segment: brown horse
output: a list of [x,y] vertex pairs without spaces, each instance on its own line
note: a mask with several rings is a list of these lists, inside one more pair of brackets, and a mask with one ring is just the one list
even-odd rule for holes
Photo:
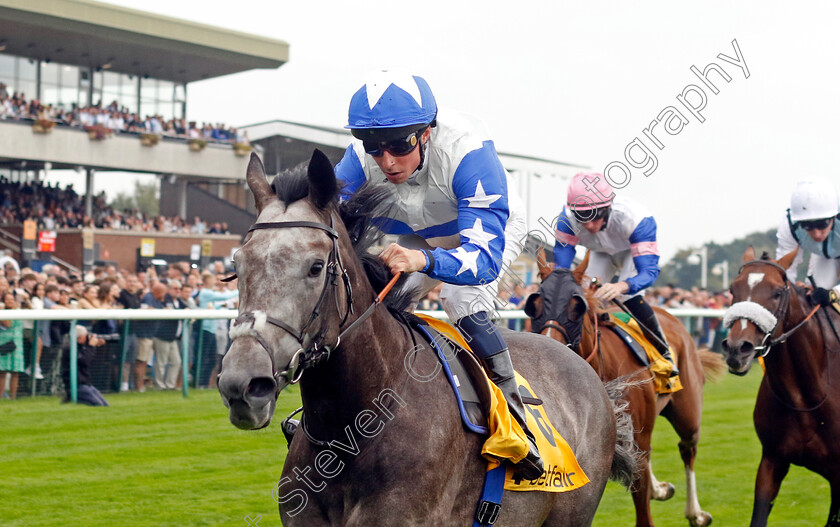
[[[352,199],[339,205],[337,180],[327,157],[317,150],[308,166],[279,176],[269,186],[260,159],[253,154],[246,177],[260,215],[234,258],[240,291],[239,316],[231,328],[232,344],[224,359],[217,386],[234,425],[245,430],[269,426],[280,389],[299,380],[303,408],[301,423],[293,437],[275,494],[285,526],[470,525],[486,473],[486,462],[479,454],[484,437],[465,432],[451,389],[434,352],[400,312],[413,297],[398,291],[389,295],[392,311],[377,302],[377,293],[391,277],[385,266],[364,251],[372,223],[387,204],[381,191],[361,188]],[[627,445],[632,443],[631,423],[616,427],[623,414],[590,367],[566,347],[535,335],[504,331],[515,365],[531,384],[553,424],[568,442],[591,482],[567,493],[506,492],[496,526],[589,526],[611,472],[629,480],[636,463]]]
[[795,250],[775,262],[765,255],[757,260],[751,247],[744,253],[744,264],[732,285],[733,303],[724,318],[724,324],[731,327],[724,345],[730,372],[745,376],[757,355],[764,357],[766,370],[759,389],[754,414],[754,424],[763,449],[756,479],[751,527],[765,526],[781,484],[791,464],[802,466],[825,477],[830,482],[831,500],[827,525],[840,526],[840,381],[840,342],[834,328],[840,327],[840,316],[832,309],[816,310],[809,304],[805,289],[788,282],[786,272],[797,254]]
[[660,308],[654,308],[677,361],[683,389],[672,394],[656,395],[650,371],[642,368],[626,344],[614,332],[595,328],[603,311],[596,307],[599,303],[592,290],[584,293],[581,287],[589,259],[588,253],[574,271],[563,269],[554,270],[546,261],[543,253],[538,259],[543,287],[547,286],[547,280],[557,280],[562,284],[554,288],[555,298],[543,298],[539,292],[531,296],[526,304],[526,313],[532,318],[533,330],[570,346],[596,370],[602,379],[634,378],[640,380],[625,393],[634,425],[635,439],[644,456],[643,467],[632,487],[637,526],[653,526],[649,499],[666,500],[674,495],[674,485],[657,481],[650,465],[651,438],[657,414],[668,419],[680,438],[679,449],[685,468],[687,488],[685,516],[693,527],[711,524],[712,516],[700,508],[694,470],[694,464],[700,432],[702,405],[702,390],[707,374],[720,376],[725,367],[719,355],[706,350],[697,350],[691,337],[680,321]]

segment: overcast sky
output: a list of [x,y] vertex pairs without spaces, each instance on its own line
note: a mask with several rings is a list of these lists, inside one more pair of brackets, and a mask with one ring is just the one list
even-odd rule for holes
[[[416,2],[242,0],[235,2],[181,0],[114,0],[110,3],[284,40],[290,44],[290,62],[275,71],[259,70],[191,84],[188,90],[188,118],[241,125],[276,119],[339,127],[345,124],[349,99],[372,69],[402,65],[428,80],[440,105],[472,113],[487,122],[499,150],[586,165],[600,172],[613,160],[631,167],[630,182],[618,192],[644,202],[658,221],[660,250],[666,259],[680,249],[712,241],[723,243],[754,230],[774,228],[787,206],[794,181],[803,175],[822,174],[839,183],[838,91],[839,5],[827,2],[589,2],[566,5],[560,2],[434,1]],[[532,208],[553,219],[565,197],[565,183],[535,179]],[[648,177],[625,161],[625,148],[636,138],[655,154],[658,166]],[[670,105],[688,119],[677,135],[669,135],[660,123],[653,131],[661,150],[642,131]],[[691,84],[702,87],[707,98],[701,121],[676,99]],[[709,76],[720,92],[715,95],[689,70],[692,65],[702,70],[714,61],[732,78],[728,83],[714,73]],[[719,53],[736,59],[735,39],[749,71],[718,58]],[[678,129],[681,121],[675,116],[670,127]],[[641,148],[633,149],[637,159],[644,157]],[[689,105],[699,97],[688,94]]]

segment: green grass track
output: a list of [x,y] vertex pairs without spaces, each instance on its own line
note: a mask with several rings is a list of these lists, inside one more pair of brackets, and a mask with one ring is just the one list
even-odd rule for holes
[[[244,432],[231,427],[217,391],[197,390],[184,399],[179,392],[124,393],[107,395],[111,408],[94,408],[59,403],[57,398],[23,398],[17,401],[0,400],[0,526],[176,526],[249,525],[245,518],[261,516],[260,527],[281,525],[271,491],[280,477],[286,450],[278,419],[267,430]],[[696,468],[701,506],[713,515],[715,525],[736,526],[749,524],[754,478],[761,451],[752,426],[752,410],[761,370],[756,367],[745,379],[728,375],[706,388],[702,435]],[[829,492],[827,483],[817,475],[794,466],[784,483],[771,516],[770,525],[786,527],[824,525],[828,512]],[[653,464],[658,479],[675,483],[677,495],[669,501],[651,503],[657,527],[684,526],[685,478],[677,448],[677,437],[666,420],[658,419],[654,436]],[[622,487],[610,483],[594,524],[599,527],[633,525],[634,515],[631,497]],[[299,405],[299,392],[295,386],[281,395],[276,415],[284,416]]]

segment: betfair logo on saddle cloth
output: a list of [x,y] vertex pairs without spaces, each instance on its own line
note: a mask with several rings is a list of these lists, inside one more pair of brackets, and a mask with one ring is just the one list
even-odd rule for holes
[[[526,405],[526,419],[529,427],[535,435],[540,454],[543,460],[545,472],[539,479],[529,481],[514,477],[511,464],[506,471],[505,490],[525,491],[565,492],[582,487],[589,481],[568,444],[551,423],[542,405]],[[482,454],[488,461],[488,471],[498,467],[501,459],[509,459],[513,465],[526,457],[529,448],[525,434],[520,425],[515,421],[510,413],[502,392],[485,376],[491,392],[490,411],[488,418],[488,426],[490,433],[482,448]],[[450,325],[431,317],[418,315],[433,328],[464,348],[470,350],[468,345],[459,332]],[[537,398],[529,383],[517,372],[516,377],[520,392],[533,398]]]
[[[653,344],[647,339],[636,321],[623,313],[611,313],[611,321],[624,330],[643,347],[650,363],[649,369],[654,375],[653,383],[657,394],[672,393],[682,389],[682,385],[678,376],[670,377],[672,367],[669,361],[663,357]],[[675,351],[671,349],[672,356],[676,357]]]

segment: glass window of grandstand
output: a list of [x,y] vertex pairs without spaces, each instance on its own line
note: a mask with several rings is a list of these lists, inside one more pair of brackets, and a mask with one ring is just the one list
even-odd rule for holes
[[116,104],[117,110],[132,113],[137,112],[137,78],[136,76],[109,71],[100,71],[94,73],[94,85],[93,98],[94,104],[101,103],[101,108],[106,108],[112,104]]
[[45,106],[50,105],[68,111],[72,109],[73,105],[85,100],[86,96],[80,95],[80,67],[62,64],[41,62],[41,92],[40,103]]
[[33,60],[6,54],[0,54],[0,83],[6,84],[6,90],[10,98],[17,94],[22,94],[28,100],[35,98],[37,91],[37,62]]
[[185,98],[185,89],[183,85],[164,80],[156,79],[144,79],[141,80],[141,112],[143,116],[159,115],[163,121],[168,121],[174,118],[178,119],[183,118],[183,101]]

